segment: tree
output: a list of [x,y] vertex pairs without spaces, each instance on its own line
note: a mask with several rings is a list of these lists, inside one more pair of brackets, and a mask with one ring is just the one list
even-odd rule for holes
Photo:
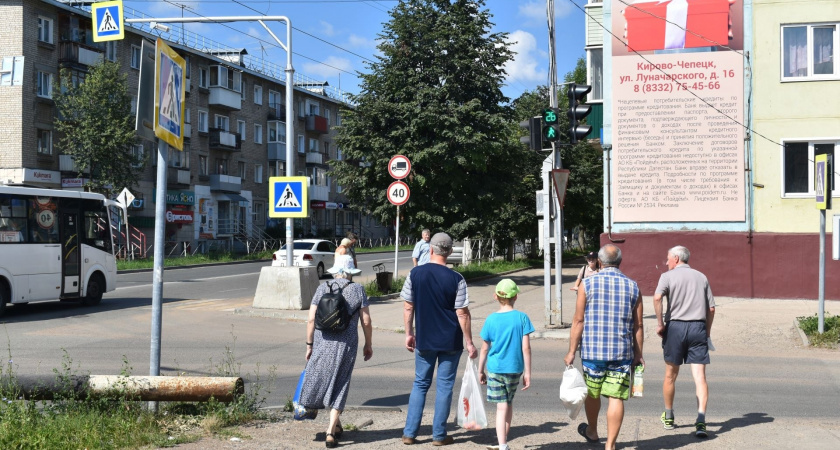
[[78,73],[63,68],[60,74],[60,85],[54,89],[58,93],[55,98],[59,118],[56,122],[56,129],[61,136],[59,144],[64,153],[73,156],[81,177],[83,172],[89,170],[90,178],[85,187],[90,191],[108,194],[136,184],[145,162],[132,154],[129,149],[137,141],[127,84],[127,77],[119,72],[119,64],[107,60],[92,66],[81,82],[78,78]]
[[528,162],[534,160],[519,143],[512,126],[511,111],[501,90],[505,75],[503,64],[513,58],[504,33],[491,33],[492,24],[483,0],[406,0],[399,3],[390,13],[391,19],[383,27],[377,60],[369,64],[369,73],[360,75],[362,80],[361,93],[353,98],[356,108],[344,110],[336,142],[347,159],[334,162],[332,173],[343,188],[351,204],[389,223],[397,212],[386,200],[386,189],[392,181],[386,170],[389,159],[396,154],[406,155],[412,163],[412,172],[406,181],[411,189],[410,201],[400,209],[403,223],[410,227],[443,230],[460,237],[507,232],[518,226],[508,218],[533,217],[533,194],[525,205],[513,206],[524,177],[533,172]]

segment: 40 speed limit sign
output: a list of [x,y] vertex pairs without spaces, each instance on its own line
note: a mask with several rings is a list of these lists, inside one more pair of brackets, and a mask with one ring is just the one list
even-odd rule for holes
[[404,204],[409,200],[410,193],[408,185],[401,181],[394,181],[389,187],[387,191],[387,197],[389,201],[394,205],[399,206]]

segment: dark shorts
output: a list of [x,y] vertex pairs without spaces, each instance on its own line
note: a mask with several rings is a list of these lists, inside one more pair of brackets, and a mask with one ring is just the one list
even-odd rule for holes
[[671,320],[666,327],[662,344],[664,356],[664,360],[669,363],[680,365],[684,363],[689,364],[710,364],[710,359],[708,349],[708,340],[706,330],[706,323],[703,321],[679,321]]

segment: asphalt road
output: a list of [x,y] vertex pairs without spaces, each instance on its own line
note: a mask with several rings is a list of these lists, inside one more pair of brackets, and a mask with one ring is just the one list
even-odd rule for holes
[[[267,405],[283,405],[292,394],[299,374],[304,365],[304,324],[300,322],[234,314],[234,308],[250,307],[260,268],[268,262],[165,271],[161,372],[165,375],[185,374],[218,375],[233,366],[250,384],[258,381],[266,388]],[[106,295],[102,303],[94,308],[58,302],[11,306],[2,319],[6,340],[3,360],[8,358],[14,372],[24,374],[50,374],[65,367],[77,374],[117,374],[126,369],[134,374],[149,374],[151,295],[151,272],[119,275],[117,290]],[[838,412],[838,359],[827,359],[806,354],[793,357],[781,354],[775,357],[740,355],[716,355],[709,371],[711,398],[709,409],[722,416],[737,417],[758,411],[780,418],[835,417]],[[406,406],[414,372],[413,355],[405,351],[403,334],[379,330],[374,333],[374,358],[367,362],[358,359],[348,406]],[[563,356],[568,344],[565,340],[533,340],[533,388],[516,396],[525,411],[562,414],[557,398]],[[661,410],[661,385],[664,366],[658,357],[647,360],[645,400],[630,400],[627,411],[657,417]],[[692,380],[688,371],[679,377],[676,409],[685,417],[695,411]],[[375,264],[383,255],[364,255],[362,264]]]

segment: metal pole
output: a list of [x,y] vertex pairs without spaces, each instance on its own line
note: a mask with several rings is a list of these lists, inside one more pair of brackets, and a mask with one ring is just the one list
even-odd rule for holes
[[[562,325],[562,263],[563,241],[563,214],[558,197],[550,194],[550,198],[554,197],[554,203],[556,210],[554,222],[555,238],[555,306],[551,312],[551,318],[552,324]],[[547,15],[549,38],[549,84],[550,108],[558,108],[557,90],[558,88],[557,79],[556,52],[555,41],[555,13],[554,0],[547,0]],[[562,162],[559,147],[556,142],[552,142],[553,168],[558,169],[562,168]]]
[[[165,214],[166,194],[167,164],[166,157],[169,146],[165,141],[158,139],[158,146],[155,215],[155,223],[152,304],[150,366],[149,375],[157,377],[160,373],[162,314],[163,281],[164,261]],[[157,402],[149,402],[150,410],[157,411]]]
[[399,210],[400,208],[398,204],[396,215],[396,222],[395,233],[396,237],[395,250],[395,254],[394,279],[398,278],[398,263],[399,241],[399,231],[400,215]]
[[[818,331],[820,335],[824,332],[825,286],[825,250],[826,228],[826,210],[822,209],[820,213],[819,265],[818,300]],[[830,188],[831,184],[827,182],[825,191],[827,196],[832,194]]]

